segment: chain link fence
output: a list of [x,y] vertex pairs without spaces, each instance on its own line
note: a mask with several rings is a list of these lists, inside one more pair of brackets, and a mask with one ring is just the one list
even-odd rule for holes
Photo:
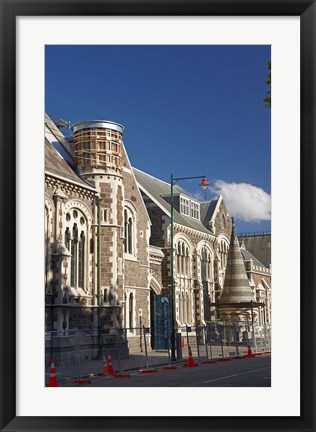
[[[162,365],[172,365],[172,328],[157,328],[141,326],[141,327],[105,330],[86,330],[79,329],[49,332],[45,333],[45,362],[48,367],[52,358],[57,365],[66,365],[72,368],[73,376],[81,376],[89,371],[102,372],[102,364],[109,361],[109,355],[116,371],[122,372],[134,369],[150,369]],[[232,323],[222,322],[209,322],[202,326],[184,326],[176,328],[174,332],[175,355],[177,360],[185,363],[189,357],[189,346],[195,360],[209,360],[223,358],[246,356],[251,348],[252,353],[271,352],[271,326],[239,322]]]
[[180,327],[182,343],[182,356],[188,358],[188,346],[191,346],[192,355],[202,359],[214,359],[222,357],[235,357],[247,355],[249,347],[253,353],[266,352],[271,352],[271,325],[248,324],[243,322],[228,323],[222,322],[210,322],[203,326],[192,327],[188,326]]

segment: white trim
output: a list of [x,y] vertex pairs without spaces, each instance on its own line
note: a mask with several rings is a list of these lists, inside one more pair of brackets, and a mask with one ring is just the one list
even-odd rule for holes
[[82,188],[82,189],[86,189],[92,191],[96,193],[98,192],[97,189],[87,185],[87,186],[78,182],[69,179],[60,175],[54,174],[47,170],[45,170],[45,175],[52,177],[67,183],[73,184]]
[[139,289],[144,290],[151,290],[149,289],[151,288],[147,287],[131,286],[125,285],[125,289],[132,289],[141,290]]
[[71,199],[65,203],[63,210],[64,212],[63,217],[65,217],[66,213],[73,208],[75,209],[79,209],[83,213],[86,218],[88,225],[89,230],[92,223],[93,218],[91,213],[89,209],[85,203],[79,199]]
[[220,208],[221,203],[223,200],[223,196],[221,193],[218,198],[217,203],[213,212],[213,214],[210,220],[210,222],[214,222],[216,217],[217,212],[219,211],[219,206]]
[[162,288],[160,284],[154,276],[150,275],[150,279],[149,284],[150,289],[152,289],[154,293],[160,295],[162,291]]

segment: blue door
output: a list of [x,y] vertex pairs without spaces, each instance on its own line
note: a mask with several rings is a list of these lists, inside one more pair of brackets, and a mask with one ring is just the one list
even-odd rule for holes
[[155,349],[170,349],[170,338],[172,326],[171,313],[172,309],[172,297],[170,294],[164,295],[160,294],[155,296],[155,308],[154,312],[155,320]]

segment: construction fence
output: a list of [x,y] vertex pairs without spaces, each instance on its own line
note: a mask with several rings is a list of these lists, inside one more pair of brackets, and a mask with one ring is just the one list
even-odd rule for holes
[[105,330],[71,330],[47,332],[45,336],[45,362],[47,367],[53,357],[57,365],[72,365],[74,369],[80,371],[87,362],[95,361],[99,364],[110,356],[113,361],[114,368],[121,372],[135,368],[147,368],[165,364],[171,364],[174,360],[185,361],[189,358],[189,347],[194,358],[198,360],[209,360],[230,357],[237,357],[247,355],[250,347],[253,353],[271,352],[271,326],[248,323],[240,323],[210,322],[203,326],[186,326],[175,328],[173,337],[171,328],[163,328],[141,327]]

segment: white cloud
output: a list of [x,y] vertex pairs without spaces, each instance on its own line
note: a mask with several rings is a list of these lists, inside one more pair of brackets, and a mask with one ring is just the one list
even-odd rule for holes
[[224,198],[229,214],[237,219],[247,222],[256,223],[263,221],[271,220],[271,196],[261,188],[245,183],[227,183],[221,180],[217,180],[212,188],[210,188],[212,192],[218,195],[223,194]]

